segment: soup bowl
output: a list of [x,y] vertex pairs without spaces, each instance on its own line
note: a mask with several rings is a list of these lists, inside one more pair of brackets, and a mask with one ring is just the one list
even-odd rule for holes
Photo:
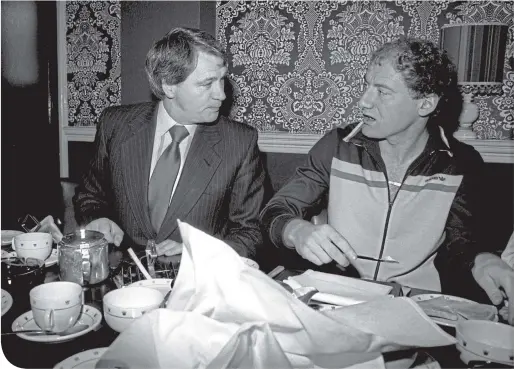
[[143,287],[133,286],[135,287],[117,289],[109,292],[103,298],[103,307],[104,317],[108,325],[117,332],[121,332],[128,328],[131,323],[146,313],[158,308],[163,299],[162,293],[158,290],[147,287]]

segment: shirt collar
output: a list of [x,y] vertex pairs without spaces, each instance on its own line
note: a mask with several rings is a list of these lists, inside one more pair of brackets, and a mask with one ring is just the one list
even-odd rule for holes
[[[450,157],[454,156],[453,155],[450,144],[447,139],[445,135],[444,131],[437,126],[433,129],[428,129],[429,137],[427,143],[423,152],[430,153],[436,151],[440,151],[447,152]],[[364,135],[360,131],[353,137],[348,141],[359,146],[363,146],[372,151],[379,152],[378,145],[378,141],[370,139]],[[349,125],[347,135],[355,125]]]
[[[170,130],[173,126],[179,124],[169,115],[165,109],[162,101],[160,101],[158,105],[157,121],[156,130],[156,137],[160,137]],[[183,125],[188,131],[190,136],[192,136],[196,129],[197,125],[192,124],[190,125]]]

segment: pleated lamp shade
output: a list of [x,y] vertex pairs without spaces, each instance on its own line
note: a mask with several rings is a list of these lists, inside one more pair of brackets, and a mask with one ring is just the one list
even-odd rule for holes
[[459,84],[471,87],[474,93],[501,93],[501,89],[503,78],[503,74],[508,33],[508,25],[499,23],[470,23],[468,24],[450,24],[442,26],[440,44],[441,48],[446,50],[449,56],[457,67],[458,77]]

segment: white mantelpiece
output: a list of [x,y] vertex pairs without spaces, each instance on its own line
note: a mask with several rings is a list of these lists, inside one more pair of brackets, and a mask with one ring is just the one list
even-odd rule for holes
[[[273,132],[275,133],[262,133],[259,137],[259,146],[262,152],[266,152],[289,153],[306,154],[315,143],[319,140],[320,136],[313,134],[296,134]],[[480,153],[485,162],[498,163],[509,163],[514,164],[514,140],[487,140],[471,139],[463,141],[468,144],[474,146],[476,150]]]

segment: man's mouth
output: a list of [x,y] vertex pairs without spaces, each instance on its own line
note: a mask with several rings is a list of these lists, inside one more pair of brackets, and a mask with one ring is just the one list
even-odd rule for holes
[[363,120],[365,124],[371,124],[375,122],[375,118],[372,117],[368,115],[364,114],[363,115]]

